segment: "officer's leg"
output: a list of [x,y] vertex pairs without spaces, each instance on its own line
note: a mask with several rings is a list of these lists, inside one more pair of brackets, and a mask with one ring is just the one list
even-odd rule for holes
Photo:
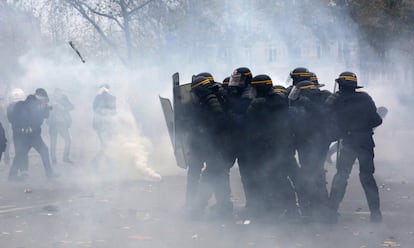
[[229,181],[225,179],[228,178],[228,170],[225,169],[223,161],[222,161],[215,156],[213,157],[209,157],[206,162],[206,167],[203,171],[201,176],[200,185],[198,196],[198,210],[203,211],[208,204],[208,201],[214,192],[216,203],[214,209],[214,213],[218,215],[230,214],[232,210],[232,206],[230,200],[230,188]]
[[301,200],[300,195],[301,197],[301,192],[298,181],[299,167],[295,158],[292,152],[286,152],[281,153],[280,172],[283,178],[282,179],[283,184],[282,185],[283,194],[282,196],[284,200],[284,205],[286,209],[288,217],[296,217],[299,215],[297,202],[300,205]]
[[329,147],[328,143],[321,139],[318,144],[314,146],[315,150],[313,154],[314,154],[314,158],[313,181],[315,190],[314,191],[314,195],[312,198],[312,202],[313,208],[318,217],[325,217],[328,210],[328,201],[329,195],[327,187],[326,174],[325,168],[324,166],[326,158],[326,155],[328,151]]
[[336,142],[332,144],[328,149],[326,157],[326,161],[331,164],[332,162],[333,164],[332,157],[336,152],[337,154],[337,148],[338,146]]
[[[230,181],[229,177],[230,167],[224,161],[220,159],[216,159],[216,165],[214,165],[212,176],[210,180],[211,185],[215,196],[216,202],[216,209],[218,214],[225,214],[223,215],[231,214],[233,210],[233,205],[231,201],[231,192]],[[209,160],[207,163],[207,171],[210,165],[212,165]]]
[[65,127],[60,127],[60,134],[64,140],[64,148],[63,161],[68,162],[70,162],[69,156],[70,152],[71,142],[71,137],[69,132],[69,128]]
[[365,193],[369,208],[371,213],[376,213],[380,211],[380,202],[378,188],[376,181],[373,175],[375,171],[374,162],[373,163],[374,156],[373,147],[364,147],[358,150],[358,157],[360,170],[359,177]]
[[57,127],[53,125],[51,126],[49,126],[50,143],[51,155],[51,159],[53,163],[56,163],[57,159],[56,158],[56,154],[57,136],[58,134]]
[[296,197],[294,189],[291,182],[288,178],[287,173],[283,165],[277,163],[272,173],[269,173],[267,188],[268,193],[269,192],[267,201],[269,202],[270,211],[277,214],[281,214],[285,213],[289,217],[293,217],[299,213],[297,208],[296,201]]
[[256,177],[258,176],[257,169],[254,165],[261,166],[260,161],[256,160],[254,164],[252,160],[253,155],[249,152],[243,153],[245,152],[240,152],[237,159],[242,183],[245,196],[245,207],[249,209],[249,211],[253,211],[257,210],[258,206],[258,197],[260,196],[255,193],[257,189],[256,181],[257,181]]
[[310,145],[303,142],[297,147],[300,168],[298,171],[297,184],[297,188],[300,206],[301,212],[303,216],[312,216],[312,203],[313,191],[315,190],[314,186],[312,182],[313,178],[312,159],[312,150]]
[[196,154],[193,152],[189,154],[188,161],[187,181],[186,190],[186,207],[191,208],[193,208],[195,205],[198,192],[201,174],[202,169],[204,165],[204,162],[201,157]]
[[339,157],[337,163],[337,172],[334,177],[332,182],[330,194],[329,199],[329,204],[331,208],[334,212],[337,212],[340,204],[344,197],[347,185],[347,181],[352,170],[352,167],[356,159],[357,155],[353,148],[348,145],[344,145],[339,152]]
[[49,177],[53,176],[53,171],[50,163],[49,154],[48,148],[42,139],[40,133],[32,136],[32,145],[35,150],[40,154],[44,167],[46,175]]
[[231,214],[233,210],[233,204],[231,200],[231,189],[229,175],[230,171],[229,168],[224,168],[224,169],[219,175],[217,179],[217,183],[213,185],[214,187],[215,197],[219,208],[218,209],[224,214]]

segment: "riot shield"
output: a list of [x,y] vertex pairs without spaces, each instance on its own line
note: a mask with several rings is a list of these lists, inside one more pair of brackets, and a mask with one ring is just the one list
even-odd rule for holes
[[187,159],[189,150],[189,138],[191,127],[187,126],[191,121],[191,93],[190,95],[191,87],[191,82],[180,86],[179,79],[179,74],[175,73],[173,76],[173,109],[171,103],[168,99],[160,97],[160,100],[167,126],[174,149],[174,153],[176,160],[178,166],[184,169],[188,167],[187,163]]
[[160,101],[163,112],[167,127],[171,143],[173,146],[174,148],[174,113],[172,107],[171,102],[169,99],[159,96]]
[[178,73],[173,75],[173,89],[174,117],[174,149],[178,167],[187,168],[188,164],[189,141],[189,137],[191,128],[192,127],[188,126],[191,121],[192,116],[191,114],[192,110],[191,106],[191,83],[180,85],[179,82]]

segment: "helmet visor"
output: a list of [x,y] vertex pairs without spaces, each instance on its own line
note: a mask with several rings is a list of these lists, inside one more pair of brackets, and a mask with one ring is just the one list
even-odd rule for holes
[[298,99],[300,95],[301,90],[300,87],[294,86],[293,86],[290,93],[289,94],[288,99],[294,101]]
[[235,74],[231,76],[230,79],[229,83],[229,87],[244,87],[245,85],[245,80],[243,76],[243,79],[241,74]]

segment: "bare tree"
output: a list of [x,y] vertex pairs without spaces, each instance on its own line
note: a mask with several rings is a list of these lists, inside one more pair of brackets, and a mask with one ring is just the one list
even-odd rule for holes
[[[133,17],[140,11],[153,2],[157,1],[159,0],[113,0],[99,1],[69,0],[65,0],[68,4],[78,11],[83,18],[89,22],[108,46],[117,53],[122,61],[127,65],[131,63],[133,59],[134,49],[133,34],[132,36],[133,31],[131,27]],[[116,25],[122,33],[124,37],[126,52],[124,56],[119,54],[120,49],[118,44],[112,40],[101,25],[96,21],[97,17],[101,17],[105,18],[109,21],[115,23]]]

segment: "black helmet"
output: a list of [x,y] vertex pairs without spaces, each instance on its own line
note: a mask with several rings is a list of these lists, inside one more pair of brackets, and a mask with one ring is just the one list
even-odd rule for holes
[[310,80],[310,77],[311,75],[308,69],[303,67],[297,67],[299,68],[295,68],[290,74],[291,79],[293,80],[292,84],[295,85],[300,82],[306,80]]
[[194,76],[197,77],[202,76],[207,78],[212,82],[214,82],[214,79],[211,73],[207,72],[204,72],[200,73]]
[[313,82],[306,80],[298,83],[293,87],[289,95],[289,99],[291,100],[295,100],[299,98],[300,95],[305,95],[309,92],[314,90],[318,90],[318,87]]
[[316,85],[318,85],[319,84],[317,76],[314,72],[310,72],[310,80],[308,80],[312,82]]
[[229,81],[229,87],[236,87],[243,88],[250,84],[252,80],[252,75],[251,70],[245,67],[239,67],[241,68],[237,68],[232,74]]
[[342,72],[336,80],[335,80],[338,84],[340,88],[348,88],[353,89],[362,88],[362,86],[358,86],[357,83],[357,77],[355,73],[346,71],[348,72]]
[[230,78],[231,77],[227,77],[223,79],[222,86],[224,89],[228,89]]
[[273,84],[271,78],[267,75],[261,74],[263,75],[258,75],[253,78],[251,82],[251,84],[256,90],[257,95],[260,96],[268,94],[273,91]]
[[230,79],[230,77],[227,77],[223,79],[222,83],[223,85],[227,85],[228,86]]
[[273,92],[276,93],[286,94],[288,92],[286,88],[283,86],[279,85],[275,85],[273,88]]
[[317,75],[313,72],[310,72],[310,80],[308,80],[314,83],[314,84],[320,88],[324,87],[325,85],[326,84],[321,84],[319,83]]
[[194,77],[194,78],[191,83],[191,88],[194,89],[199,88],[197,87],[207,86],[211,84],[211,82],[209,78],[202,76],[198,76]]

